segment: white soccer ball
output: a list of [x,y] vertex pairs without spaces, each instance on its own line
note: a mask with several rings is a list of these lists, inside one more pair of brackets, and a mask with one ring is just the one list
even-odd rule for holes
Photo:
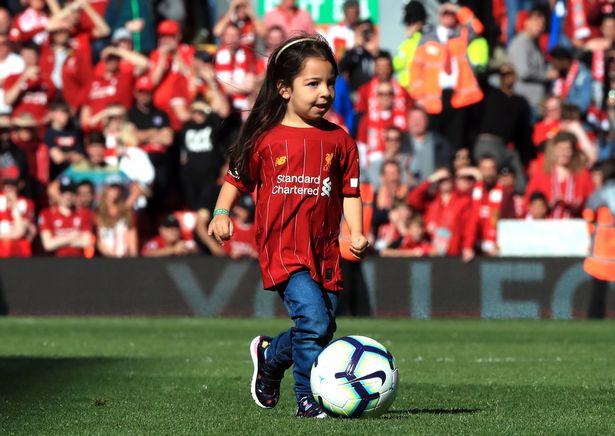
[[378,342],[370,338],[362,336],[346,336],[333,341],[323,349],[313,364],[310,379],[312,392],[316,400],[330,416],[351,418],[366,417],[376,417],[386,412],[395,399],[398,383],[398,372],[394,358],[388,350]]

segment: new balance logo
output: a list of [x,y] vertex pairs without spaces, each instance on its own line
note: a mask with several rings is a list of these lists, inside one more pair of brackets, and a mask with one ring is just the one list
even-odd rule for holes
[[329,177],[328,177],[323,180],[323,184],[321,192],[321,196],[325,196],[330,197],[331,189],[331,182]]

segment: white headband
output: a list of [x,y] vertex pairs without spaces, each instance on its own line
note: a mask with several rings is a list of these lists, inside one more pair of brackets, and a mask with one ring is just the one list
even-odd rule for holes
[[301,38],[290,42],[283,46],[277,54],[275,58],[274,64],[275,62],[276,64],[278,60],[283,51],[294,44],[306,41],[314,41],[314,38],[307,37],[305,38]]

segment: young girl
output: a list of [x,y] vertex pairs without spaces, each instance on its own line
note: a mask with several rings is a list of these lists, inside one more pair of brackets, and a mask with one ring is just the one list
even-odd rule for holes
[[359,165],[356,144],[341,128],[323,119],[333,102],[335,78],[338,72],[334,56],[326,41],[319,37],[296,37],[288,40],[271,54],[265,80],[236,145],[230,149],[230,169],[225,178],[208,231],[221,244],[234,234],[229,211],[241,192],[250,192],[257,187],[256,222],[256,238],[264,287],[279,293],[295,326],[275,337],[258,336],[251,342],[250,351],[254,365],[252,395],[257,404],[264,408],[273,408],[279,400],[279,386],[285,370],[294,364],[295,394],[298,405],[296,416],[322,418],[327,416],[314,400],[310,387],[310,368],[321,350],[331,339],[336,328],[335,315],[339,292],[342,288],[338,239],[340,220],[343,213],[351,231],[351,252],[358,257],[363,255],[368,244],[362,229],[362,208],[359,189]]

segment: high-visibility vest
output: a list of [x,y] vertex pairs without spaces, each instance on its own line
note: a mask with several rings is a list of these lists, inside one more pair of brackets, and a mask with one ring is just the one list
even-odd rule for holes
[[595,212],[590,209],[586,209],[583,213],[584,219],[588,222],[588,226],[592,241],[590,252],[584,263],[584,270],[591,276],[598,279],[606,281],[615,281],[615,220],[609,208],[605,206],[601,206]]
[[[468,47],[469,29],[463,26],[458,36],[450,38],[444,45],[436,39],[430,39],[420,44],[415,53],[411,68],[411,74],[410,95],[422,105],[428,114],[438,114],[442,112],[442,90],[440,86],[440,74],[444,66],[447,53],[457,64],[459,69],[458,78],[451,100],[451,105],[455,108],[462,108],[481,101],[484,95],[479,86],[467,56]],[[477,34],[482,31],[482,24],[474,18],[472,12],[467,8],[461,8],[458,16],[461,24],[469,24]]]
[[[361,183],[360,187],[363,216],[363,231],[364,235],[368,234],[371,228],[371,224],[373,215],[374,201],[374,190],[370,183]],[[361,260],[354,256],[350,250],[351,241],[350,234],[350,230],[344,218],[341,220],[339,241],[341,256],[346,260],[356,262]]]

